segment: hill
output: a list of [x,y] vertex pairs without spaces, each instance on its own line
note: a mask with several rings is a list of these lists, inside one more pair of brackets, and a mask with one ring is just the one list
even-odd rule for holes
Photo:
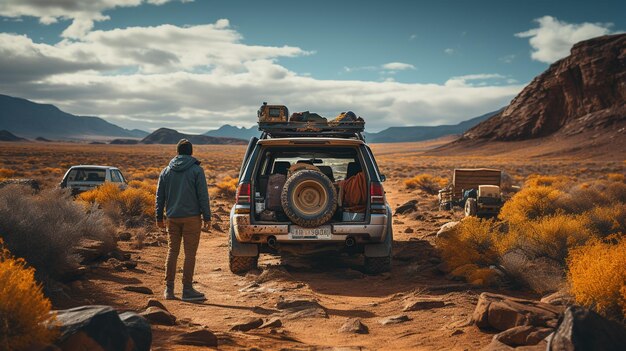
[[[569,56],[554,63],[544,72],[538,76],[513,99],[510,105],[492,117],[465,132],[459,140],[443,147],[438,151],[466,151],[472,149],[493,149],[488,143],[505,142],[496,148],[501,150],[523,148],[532,145],[536,150],[537,155],[560,155],[569,153],[579,155],[600,156],[606,152],[613,153],[623,153],[626,145],[626,98],[626,33],[599,37],[577,43],[573,47]],[[513,142],[534,141],[533,143],[517,143]]]
[[160,128],[147,136],[139,142],[143,144],[176,144],[179,140],[184,138],[189,140],[193,144],[203,145],[212,144],[245,144],[248,142],[242,139],[219,137],[214,137],[203,135],[194,135],[184,134],[172,129],[164,128]]
[[5,129],[26,137],[43,137],[49,139],[86,139],[123,137],[128,138],[144,138],[148,133],[138,130],[128,130],[108,122],[98,117],[76,116],[65,112],[50,104],[40,104],[24,99],[0,94],[0,129]]
[[501,110],[490,112],[455,125],[421,126],[391,127],[376,133],[365,133],[366,139],[369,143],[386,143],[409,142],[429,140],[435,139],[450,135],[459,135],[483,121],[500,112]]
[[234,138],[248,140],[253,137],[259,137],[261,133],[256,125],[249,128],[232,126],[228,124],[226,124],[215,130],[208,131],[202,135],[214,137],[219,137]]
[[17,141],[25,141],[28,140],[17,136],[10,132],[6,130],[0,130],[0,141],[16,142]]

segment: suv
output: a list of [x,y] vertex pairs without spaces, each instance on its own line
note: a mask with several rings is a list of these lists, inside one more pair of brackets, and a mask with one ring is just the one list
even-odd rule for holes
[[61,188],[70,188],[73,195],[90,190],[107,182],[118,183],[122,188],[126,188],[126,181],[120,170],[117,168],[108,166],[88,165],[79,165],[77,166],[72,166],[65,174],[60,185]]
[[[256,268],[260,253],[278,254],[285,252],[308,254],[323,251],[333,251],[364,255],[365,269],[372,274],[390,270],[393,238],[391,209],[386,200],[382,184],[386,179],[380,172],[373,155],[362,135],[364,124],[363,120],[355,122],[287,122],[259,123],[259,129],[263,132],[260,138],[251,138],[240,169],[235,203],[230,213],[229,266],[232,273],[242,273]],[[346,192],[351,192],[360,202],[360,206],[350,206],[342,201],[346,199]],[[362,179],[358,182],[350,180],[354,177]]]

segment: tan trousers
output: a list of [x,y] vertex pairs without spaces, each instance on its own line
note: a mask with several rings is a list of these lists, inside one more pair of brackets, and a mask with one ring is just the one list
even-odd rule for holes
[[168,253],[166,261],[166,276],[165,278],[166,284],[174,284],[176,272],[177,261],[182,240],[184,247],[183,286],[188,287],[192,286],[194,271],[202,224],[200,216],[196,216],[179,218],[167,218],[168,245]]

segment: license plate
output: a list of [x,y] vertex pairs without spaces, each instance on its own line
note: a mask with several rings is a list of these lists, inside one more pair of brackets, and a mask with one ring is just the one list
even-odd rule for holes
[[326,226],[317,228],[304,228],[296,226],[291,226],[289,235],[289,239],[302,240],[328,240],[332,238],[332,235],[330,226]]

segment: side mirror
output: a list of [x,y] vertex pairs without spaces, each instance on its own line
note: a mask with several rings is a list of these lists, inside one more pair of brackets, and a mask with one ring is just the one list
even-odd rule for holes
[[380,174],[380,178],[381,182],[385,182],[386,180],[386,176],[384,174]]

